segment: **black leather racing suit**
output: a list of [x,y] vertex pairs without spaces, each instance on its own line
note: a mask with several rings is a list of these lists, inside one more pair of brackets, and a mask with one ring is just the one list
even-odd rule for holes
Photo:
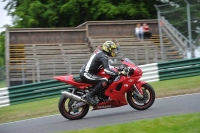
[[92,55],[91,56],[87,63],[81,68],[80,73],[80,77],[84,82],[88,83],[92,83],[96,84],[95,86],[90,93],[92,94],[90,95],[95,95],[95,94],[106,86],[108,81],[106,78],[96,75],[101,67],[103,67],[105,72],[106,73],[110,75],[117,75],[118,73],[114,71],[109,68],[110,67],[108,63],[108,55],[105,51],[97,49],[96,49]]

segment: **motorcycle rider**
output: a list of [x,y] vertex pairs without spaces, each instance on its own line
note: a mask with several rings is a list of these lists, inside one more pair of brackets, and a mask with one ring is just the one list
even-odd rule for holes
[[102,46],[102,50],[98,49],[95,50],[86,64],[81,68],[80,73],[80,77],[83,81],[87,83],[91,83],[95,84],[94,88],[88,93],[86,95],[85,100],[91,104],[96,106],[97,102],[94,97],[100,90],[104,89],[108,82],[108,79],[100,76],[96,75],[99,69],[102,67],[104,68],[104,72],[110,75],[116,76],[121,74],[125,75],[126,73],[125,71],[119,72],[114,71],[110,69],[111,67],[108,63],[108,58],[109,56],[114,57],[116,57],[117,51],[117,47],[115,43],[111,41],[106,41]]

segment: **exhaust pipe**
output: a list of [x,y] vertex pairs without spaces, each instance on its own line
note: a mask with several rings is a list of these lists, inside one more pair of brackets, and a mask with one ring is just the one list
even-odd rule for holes
[[79,96],[76,95],[66,91],[62,91],[61,94],[66,97],[72,99],[76,101],[81,102],[81,101],[87,103],[87,101],[86,101]]

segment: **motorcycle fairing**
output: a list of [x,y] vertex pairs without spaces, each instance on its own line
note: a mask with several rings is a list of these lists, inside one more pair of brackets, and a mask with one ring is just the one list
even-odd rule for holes
[[[147,83],[143,81],[139,81],[137,80],[141,77],[130,77],[128,78],[124,76],[121,76],[119,80],[114,82],[106,89],[105,94],[105,95],[109,96],[112,100],[118,100],[122,102],[123,103],[127,103],[125,97],[125,93],[133,88],[134,83],[135,84],[141,94],[143,94],[142,87],[143,84],[145,84]],[[116,89],[119,84],[122,84],[121,88],[118,90]]]
[[83,89],[84,89],[88,87],[92,85],[91,84],[80,82],[76,82],[74,79],[73,75],[68,75],[64,76],[57,76],[53,78],[59,81],[64,82],[68,84],[72,85],[78,88]]
[[[105,93],[105,95],[109,96],[112,100],[118,100],[122,102],[123,103],[127,103],[125,98],[125,94],[127,91],[128,90],[131,88],[134,83],[134,81],[138,81],[136,79],[132,78],[126,78],[125,76],[121,76],[119,80],[114,82],[110,85],[109,86],[106,90]],[[117,86],[120,84],[122,84],[121,88],[119,89],[117,89]]]
[[92,110],[97,110],[109,108],[119,107],[122,106],[127,105],[127,102],[125,103],[118,100],[110,100],[106,102],[98,103],[95,107],[94,106]]

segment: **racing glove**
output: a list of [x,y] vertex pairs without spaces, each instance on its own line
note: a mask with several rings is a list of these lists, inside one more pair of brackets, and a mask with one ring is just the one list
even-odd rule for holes
[[128,74],[124,71],[120,71],[122,72],[118,72],[118,75],[126,75]]

